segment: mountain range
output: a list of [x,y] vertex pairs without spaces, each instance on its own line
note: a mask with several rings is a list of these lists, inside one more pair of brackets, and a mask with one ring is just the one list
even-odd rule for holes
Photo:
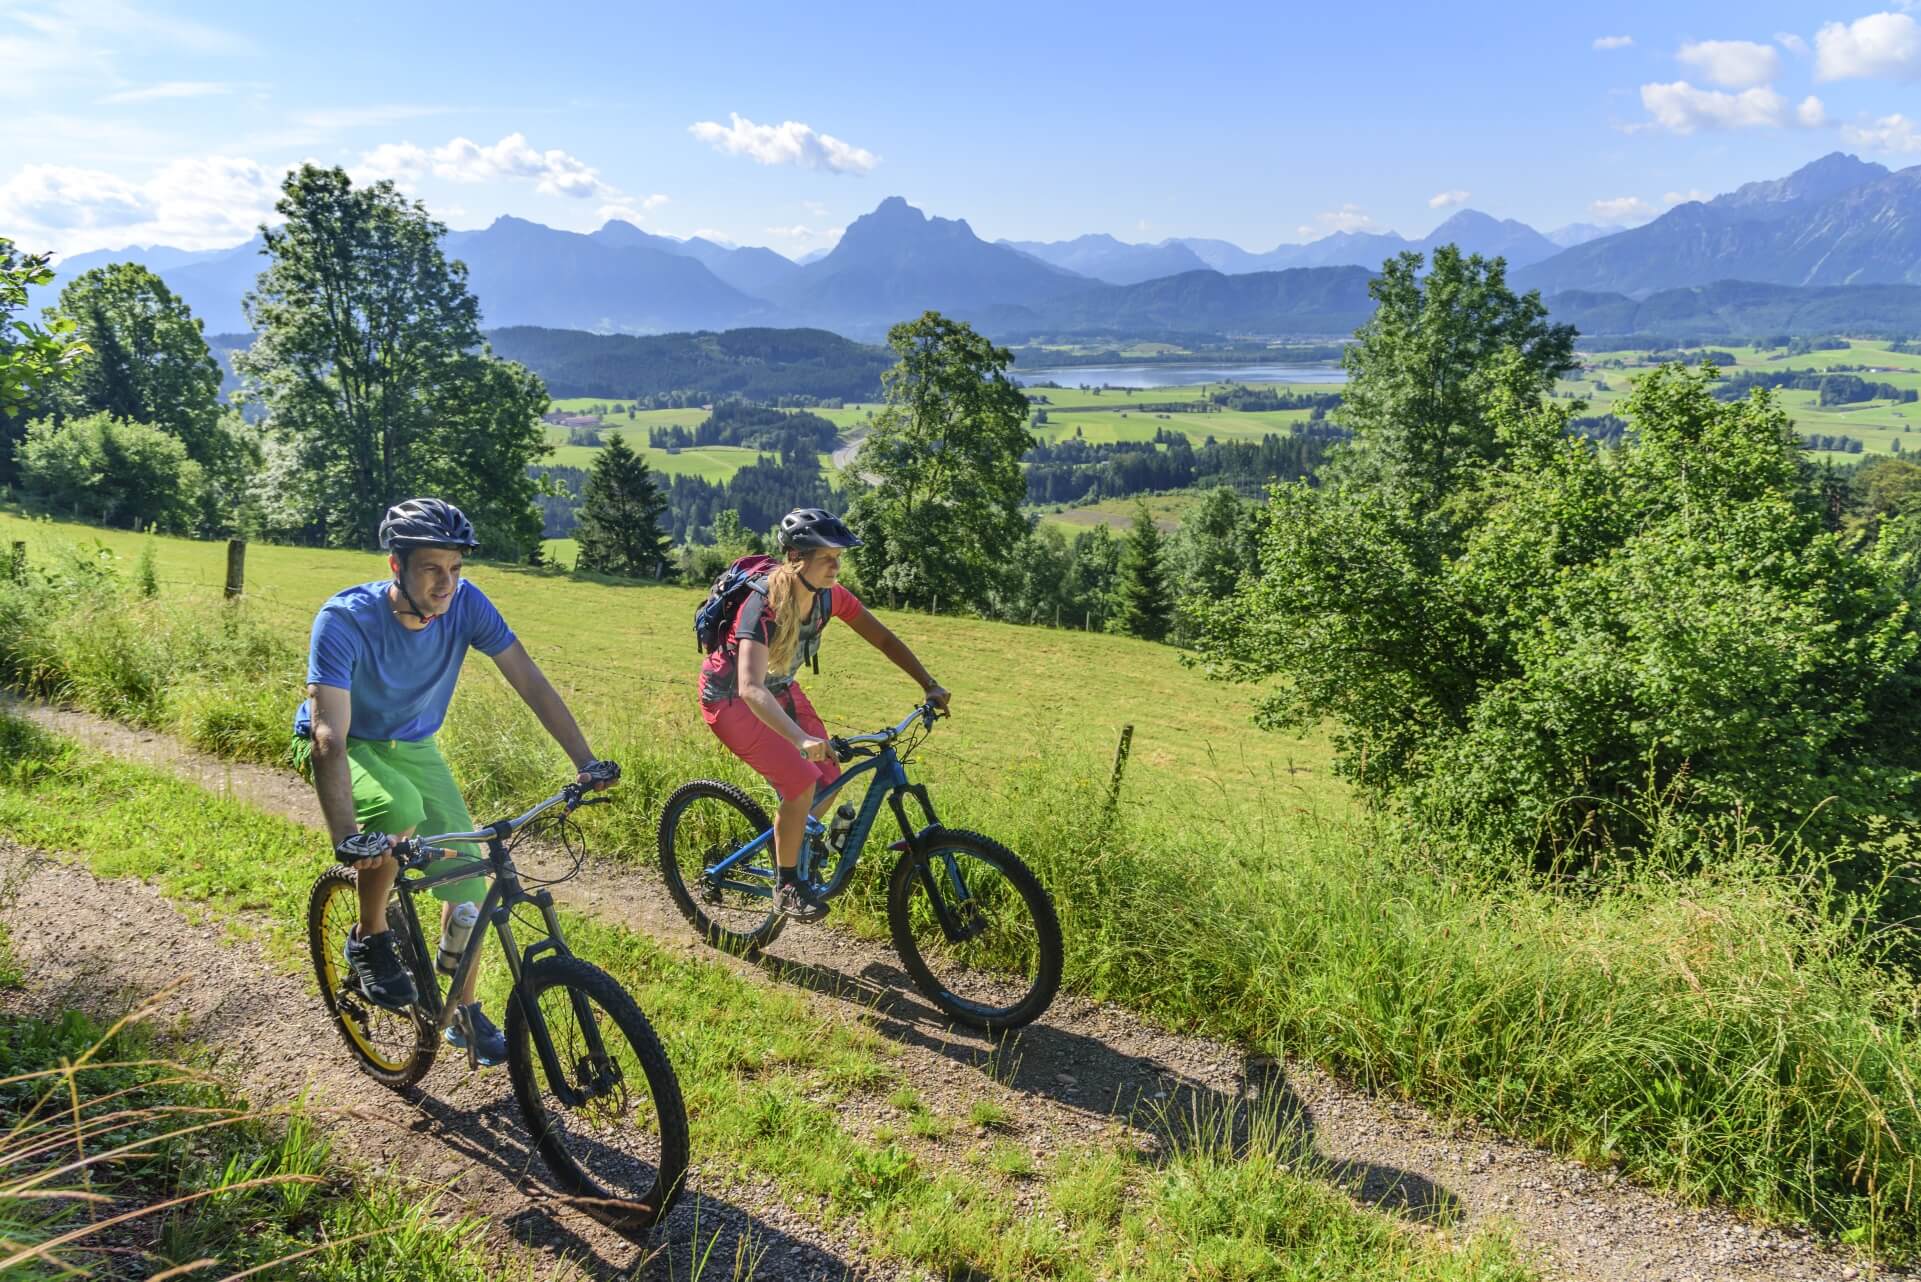
[[[1346,232],[1256,253],[1226,241],[1190,238],[1135,245],[1101,234],[1054,242],[982,240],[964,220],[931,216],[893,196],[850,224],[834,248],[798,263],[768,249],[654,235],[622,220],[579,234],[512,217],[445,237],[446,253],[465,262],[488,327],[529,326],[621,333],[811,326],[866,340],[930,307],[969,320],[1002,339],[1047,333],[1339,334],[1367,316],[1369,271],[1402,252],[1430,253],[1443,243],[1507,260],[1515,284],[1541,290],[1557,315],[1582,315],[1588,326],[1670,321],[1694,314],[1716,332],[1758,294],[1676,294],[1731,282],[1819,291],[1811,311],[1771,292],[1759,315],[1817,315],[1846,328],[1851,287],[1921,285],[1921,166],[1898,171],[1835,152],[1778,179],[1753,182],[1711,200],[1683,203],[1638,229],[1616,231],[1576,224],[1545,235],[1522,223],[1464,209],[1418,240],[1387,232]],[[214,333],[246,329],[240,302],[263,263],[259,238],[232,249],[192,252],[161,246],[79,255],[58,264],[63,278],[104,262],[132,259],[158,271]],[[1906,307],[1904,291],[1861,296],[1863,313],[1880,324]]]

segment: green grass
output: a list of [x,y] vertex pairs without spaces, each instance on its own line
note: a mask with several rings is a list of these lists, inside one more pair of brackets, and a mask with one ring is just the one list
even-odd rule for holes
[[[994,785],[1028,759],[1058,756],[1103,773],[1122,723],[1136,724],[1130,796],[1191,807],[1224,796],[1240,807],[1258,801],[1322,812],[1347,808],[1347,791],[1332,777],[1327,739],[1260,734],[1251,729],[1245,692],[1209,683],[1182,665],[1177,651],[1127,638],[894,612],[879,600],[868,602],[955,693],[957,717],[941,726],[921,762],[933,786]],[[478,563],[470,571],[563,691],[595,741],[712,743],[697,713],[693,682],[699,658],[691,640],[691,616],[704,595],[702,589],[593,583],[551,570]],[[134,618],[107,618],[97,639],[82,628],[42,639],[55,652],[43,660],[79,684],[70,694],[54,681],[33,686],[114,716],[200,738],[198,705],[238,698],[224,682],[234,644],[206,631],[225,565],[225,544],[159,538],[151,540],[163,589],[160,600]],[[278,654],[235,655],[232,662],[253,665],[244,704],[259,711],[266,749],[278,752],[304,677],[304,649],[313,613],[337,587],[385,576],[384,560],[373,554],[254,545],[248,552],[248,610]],[[899,719],[917,692],[910,682],[848,632],[837,632],[822,657],[822,673],[805,684],[832,727],[864,730]],[[23,538],[35,564],[49,566],[76,543],[105,549],[126,574],[148,539],[129,533],[0,514],[0,543]],[[87,653],[122,635],[153,677],[92,687]],[[494,681],[491,667],[478,660],[469,668],[469,685]]]
[[[879,1091],[899,1077],[879,1036],[861,1026],[820,1018],[793,992],[746,981],[716,963],[675,955],[632,931],[566,914],[570,945],[627,985],[661,1034],[681,1080],[702,1167],[776,1182],[781,1197],[803,1214],[856,1227],[881,1254],[940,1271],[1013,1278],[1186,1277],[1232,1260],[1232,1276],[1271,1276],[1310,1267],[1330,1269],[1323,1276],[1396,1276],[1488,1282],[1529,1276],[1496,1237],[1437,1243],[1360,1209],[1313,1178],[1285,1169],[1291,1140],[1278,1128],[1240,1154],[1221,1143],[1180,1145],[1159,1164],[1129,1169],[1134,1219],[1112,1217],[1062,1233],[1025,1216],[1014,1188],[941,1168],[888,1140],[862,1138],[840,1124],[838,1105],[854,1091]],[[12,718],[0,717],[0,829],[16,839],[79,856],[100,875],[155,878],[168,895],[226,916],[254,908],[271,952],[292,968],[301,964],[304,887],[325,857],[314,834],[158,772],[97,757]],[[949,1133],[914,1095],[895,1089],[895,1105],[911,1115],[914,1138],[937,1145]],[[1261,1190],[1257,1215],[1217,1215],[1244,1190]],[[482,992],[496,1010],[504,999],[505,968],[494,965]],[[84,808],[65,804],[83,779],[89,796]],[[1048,1184],[1076,1179],[1066,1170]]]
[[[298,1110],[258,1112],[215,1080],[173,1061],[195,1051],[157,1042],[141,1024],[106,1027],[71,1009],[51,1017],[23,1016],[0,1022],[0,1173],[0,1274],[19,1279],[150,1274],[211,1260],[226,1274],[260,1266],[278,1278],[336,1282],[398,1276],[444,1282],[527,1276],[525,1268],[505,1266],[482,1243],[483,1224],[472,1217],[438,1218],[432,1191],[375,1176],[355,1178],[334,1158],[320,1122]],[[146,1210],[121,1226],[92,1225],[142,1208]],[[78,1170],[61,1169],[90,1156],[94,1164]]]
[[[1080,993],[1127,1003],[1170,1026],[1308,1058],[1358,1080],[1626,1172],[1689,1198],[1719,1197],[1767,1217],[1808,1221],[1900,1253],[1916,1239],[1921,1143],[1915,985],[1869,965],[1841,915],[1810,909],[1818,894],[1775,873],[1771,851],[1707,851],[1710,874],[1602,884],[1572,895],[1468,881],[1403,843],[1387,820],[1356,816],[1320,771],[1296,782],[1268,763],[1263,785],[1244,791],[1228,752],[1286,752],[1285,742],[1247,733],[1236,693],[1206,685],[1164,649],[1113,638],[908,616],[894,621],[957,692],[957,714],[914,760],[948,824],[985,831],[1023,855],[1054,896],[1066,935],[1068,984]],[[306,617],[162,598],[144,605],[113,589],[43,593],[0,589],[0,677],[192,735],[224,725],[230,752],[283,735]],[[765,791],[694,719],[686,674],[649,682],[630,666],[656,651],[691,669],[683,630],[694,592],[598,586],[488,566],[486,582],[514,619],[552,630],[528,642],[569,684],[596,746],[627,769],[619,804],[596,814],[597,849],[647,864],[660,800],[682,779],[713,774]],[[564,764],[500,681],[482,668],[464,682],[442,743],[482,817],[549,789]],[[854,650],[834,648],[816,696],[832,723],[874,725],[901,683]],[[1106,817],[1104,745],[1072,746],[1120,708],[1139,724],[1122,807]],[[873,930],[882,872],[867,871],[844,902],[843,928]],[[283,551],[308,584],[335,582],[322,553]],[[1197,767],[1162,746],[1178,740],[1215,759]],[[160,567],[192,548],[158,540]]]

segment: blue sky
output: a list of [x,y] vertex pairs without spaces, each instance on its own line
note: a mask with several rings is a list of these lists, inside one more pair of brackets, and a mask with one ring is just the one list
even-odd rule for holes
[[1550,230],[1569,221],[1641,222],[1674,202],[1780,174],[1836,148],[1897,167],[1921,162],[1921,20],[1887,3],[1614,4],[1604,11],[1561,5],[1000,4],[920,5],[408,3],[240,6],[119,0],[0,0],[0,235],[62,252],[154,242],[196,247],[238,243],[269,211],[286,166],[308,158],[398,180],[453,227],[481,226],[503,212],[584,231],[615,215],[668,235],[709,234],[797,253],[829,244],[847,222],[894,193],[991,238],[1054,239],[1100,230],[1131,240],[1210,235],[1258,250],[1347,228],[1423,233],[1463,204]]

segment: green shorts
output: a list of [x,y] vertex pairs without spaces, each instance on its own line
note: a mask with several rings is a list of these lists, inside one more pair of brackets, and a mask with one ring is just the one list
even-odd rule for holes
[[[397,836],[472,831],[475,827],[460,792],[433,738],[415,741],[357,739],[349,735],[347,750],[357,822],[362,829]],[[474,877],[437,885],[430,893],[446,902],[480,902],[488,888],[485,878]],[[311,741],[295,736],[292,746],[292,760],[301,773],[311,778]],[[461,842],[453,848],[468,852],[461,859],[477,868],[485,864],[478,845]]]

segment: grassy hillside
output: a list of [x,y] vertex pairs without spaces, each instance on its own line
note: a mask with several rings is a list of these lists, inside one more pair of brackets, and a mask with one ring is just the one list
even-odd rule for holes
[[[1227,795],[1240,805],[1265,795],[1321,811],[1346,807],[1346,792],[1329,774],[1330,746],[1324,738],[1295,739],[1258,732],[1248,721],[1248,692],[1214,684],[1181,665],[1177,651],[1132,639],[889,611],[876,609],[954,693],[958,715],[928,746],[928,769],[937,786],[1032,757],[1107,758],[1123,723],[1136,724],[1130,788],[1138,795],[1200,800]],[[673,733],[707,737],[697,715],[693,683],[698,660],[690,625],[703,590],[590,582],[549,570],[482,563],[469,571],[578,708],[587,727],[642,702],[671,714]],[[317,606],[337,587],[385,576],[384,560],[366,553],[256,546],[248,551],[248,595],[280,619],[302,645]],[[24,539],[37,560],[61,543],[96,542],[131,562],[149,542],[168,591],[216,596],[224,575],[225,546],[33,520],[0,511],[0,541]],[[846,631],[824,649],[821,674],[804,682],[830,725],[867,729],[900,718],[917,692],[910,682]],[[303,673],[289,671],[284,691],[290,714]]]

